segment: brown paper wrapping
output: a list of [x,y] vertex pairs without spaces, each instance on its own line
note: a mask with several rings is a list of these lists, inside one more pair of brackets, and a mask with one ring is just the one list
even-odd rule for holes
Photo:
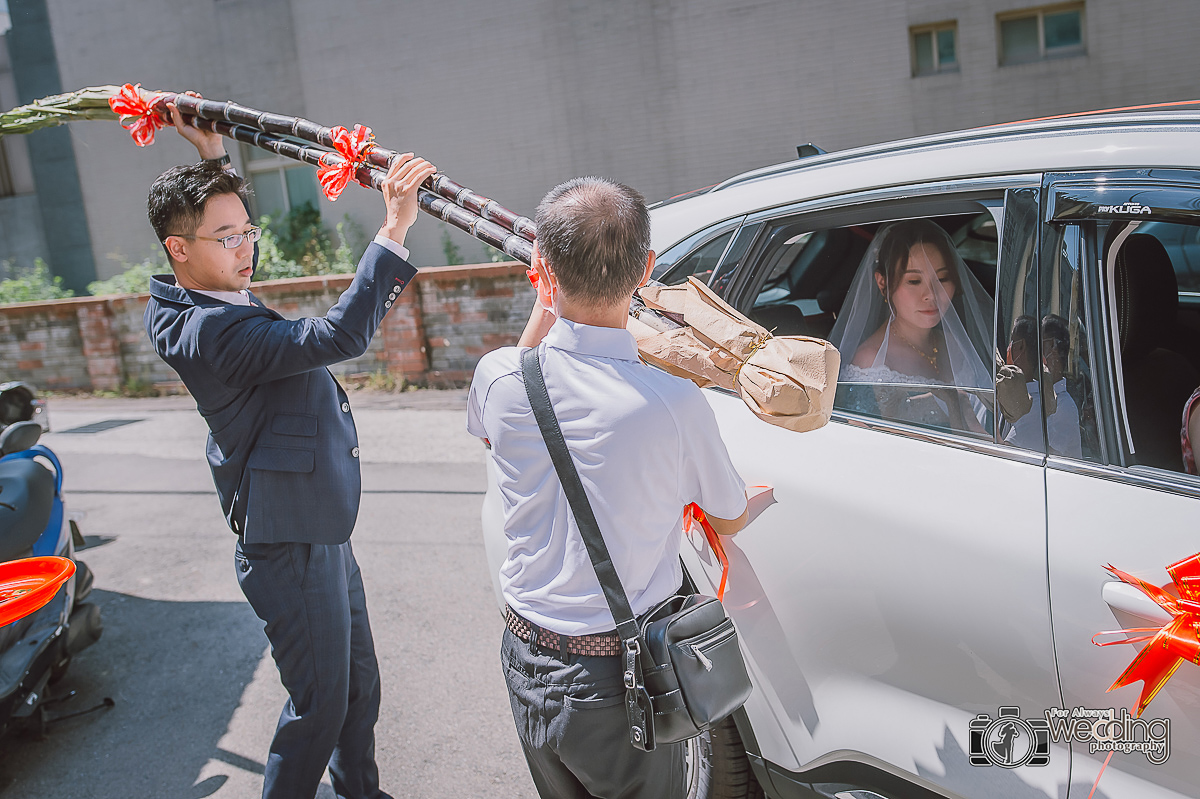
[[628,330],[636,337],[643,360],[669,373],[693,380],[702,388],[714,385],[737,392],[755,415],[768,422],[800,433],[822,427],[831,416],[841,358],[836,348],[824,340],[800,336],[772,336],[767,330],[730,307],[701,282],[690,276],[687,283],[674,286],[647,286],[638,291],[646,307],[680,317],[686,326],[664,330],[661,317],[655,318],[653,327],[635,316],[630,319]]

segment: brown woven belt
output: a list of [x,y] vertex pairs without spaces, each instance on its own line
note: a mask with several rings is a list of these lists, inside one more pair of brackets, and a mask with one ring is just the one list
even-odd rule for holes
[[588,656],[614,656],[621,654],[621,641],[616,631],[578,636],[560,635],[536,625],[520,616],[510,607],[506,607],[505,619],[508,629],[522,641],[529,642],[534,638],[536,647],[548,650]]

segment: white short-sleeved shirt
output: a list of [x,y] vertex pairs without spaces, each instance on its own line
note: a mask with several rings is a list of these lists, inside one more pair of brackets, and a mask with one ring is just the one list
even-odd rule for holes
[[[625,329],[588,326],[560,318],[538,347],[549,397],[614,564],[635,614],[643,613],[676,591],[682,582],[679,554],[684,506],[692,501],[717,518],[737,519],[746,508],[744,484],[731,463],[713,414],[698,386],[639,362],[635,338]],[[523,348],[507,347],[486,354],[477,365],[468,400],[468,431],[491,442],[504,510],[508,552],[499,577],[505,599],[520,615],[551,631],[571,636],[613,630],[613,620],[526,396],[520,361]]]
[[[1080,419],[1077,405],[1068,392],[1065,377],[1053,385],[1057,403],[1056,412],[1046,417],[1046,435],[1051,454],[1077,458],[1082,458]],[[1032,401],[1032,411],[1014,422],[1003,439],[1012,445],[1040,451],[1042,444],[1041,416],[1037,411],[1041,406],[1039,381],[1027,381],[1026,386]]]

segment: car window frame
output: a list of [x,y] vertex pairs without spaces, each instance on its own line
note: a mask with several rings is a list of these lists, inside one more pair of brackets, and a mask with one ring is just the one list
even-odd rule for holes
[[[1022,173],[893,186],[842,195],[816,198],[760,211],[746,216],[741,231],[753,230],[755,238],[732,279],[724,299],[741,313],[747,313],[767,276],[758,263],[766,244],[766,231],[776,228],[790,217],[804,217],[805,226],[815,230],[900,219],[963,213],[962,208],[969,203],[991,210],[998,223],[997,257],[999,269],[999,246],[1005,234],[1006,221],[996,207],[1002,208],[1006,190],[1014,189],[1042,189],[1042,173]],[[952,431],[918,427],[907,423],[865,416],[835,408],[831,418],[841,423],[994,455],[1017,461],[1042,464],[1046,455],[995,443],[995,425],[989,438],[972,437]]]
[[[993,352],[1001,352],[999,345],[1003,334],[1006,342],[1011,335],[1011,323],[1003,316],[1006,309],[1012,318],[1032,312],[1036,319],[1041,317],[1042,239],[1040,235],[1041,190],[1039,186],[1006,190],[1005,197],[1003,228],[999,237],[993,327]],[[1043,402],[1028,411],[1039,415],[1040,439],[1037,447],[1022,446],[1005,441],[1001,434],[1002,427],[999,409],[994,431],[994,440],[997,445],[1027,452],[1039,460],[1044,458],[1046,451],[1046,421]],[[1035,340],[1034,355],[1036,362],[1042,362],[1040,334]],[[1017,293],[1021,295],[1021,314],[1016,311]],[[994,387],[998,371],[993,360],[992,368]],[[1024,259],[1016,253],[1024,249]],[[1003,351],[1007,361],[1007,346]]]
[[1132,437],[1124,396],[1115,300],[1111,280],[1120,244],[1139,227],[1131,222],[1152,221],[1200,225],[1200,212],[1193,208],[1178,209],[1178,217],[1169,211],[1147,214],[1103,213],[1093,200],[1113,191],[1114,186],[1132,191],[1186,190],[1200,196],[1200,170],[1168,169],[1123,170],[1047,173],[1044,179],[1044,236],[1058,224],[1077,224],[1084,227],[1086,247],[1084,274],[1089,345],[1104,361],[1096,364],[1096,409],[1104,451],[1104,462],[1096,463],[1055,456],[1046,458],[1047,468],[1110,480],[1200,499],[1200,477],[1133,463],[1130,448]]

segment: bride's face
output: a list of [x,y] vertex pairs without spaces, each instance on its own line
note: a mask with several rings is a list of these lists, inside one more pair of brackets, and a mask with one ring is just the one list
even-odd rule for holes
[[[911,247],[903,272],[892,268],[893,278],[890,301],[895,317],[902,322],[920,329],[929,329],[936,326],[955,295],[956,287],[950,265],[946,263],[938,248],[931,244],[920,242]],[[875,273],[881,292],[886,293],[888,289],[884,275]]]

